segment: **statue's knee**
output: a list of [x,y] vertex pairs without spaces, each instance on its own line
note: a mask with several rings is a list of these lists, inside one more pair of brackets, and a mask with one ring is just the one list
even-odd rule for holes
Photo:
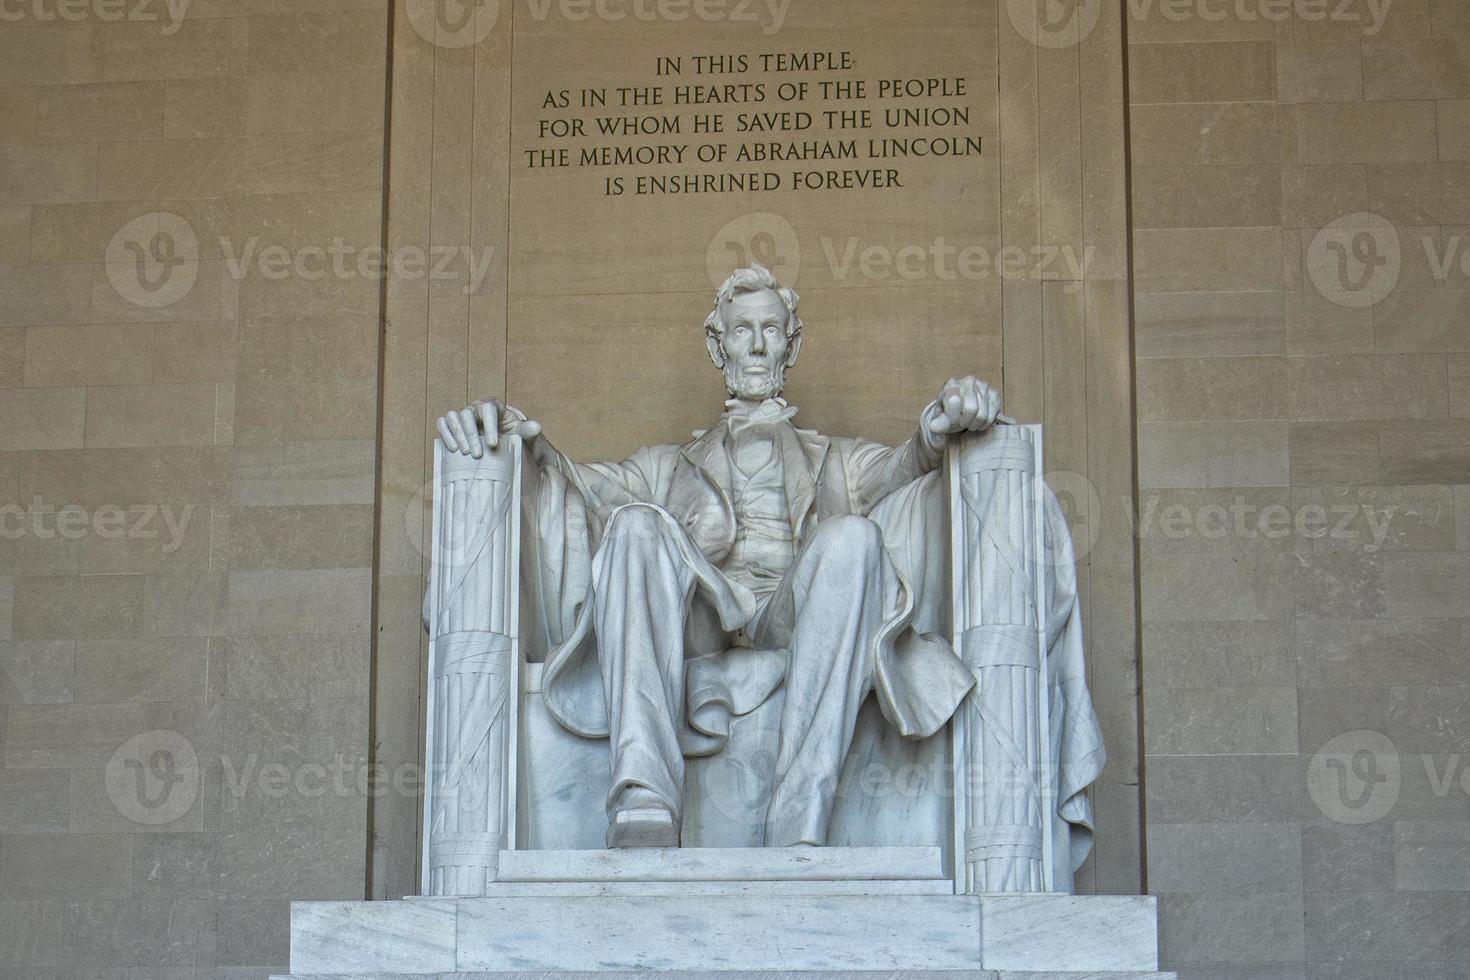
[[671,530],[661,509],[653,505],[633,504],[619,508],[613,515],[605,532],[605,538],[618,540],[623,542],[638,541],[658,541]]
[[875,523],[864,517],[856,515],[845,515],[823,521],[817,526],[811,547],[821,549],[824,554],[836,554],[855,560],[862,560],[879,552],[883,547],[881,531]]

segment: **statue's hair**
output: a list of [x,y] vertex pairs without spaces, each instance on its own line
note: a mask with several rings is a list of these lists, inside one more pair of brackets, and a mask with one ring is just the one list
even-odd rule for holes
[[704,324],[707,335],[718,338],[723,334],[724,326],[719,307],[737,295],[769,289],[773,291],[780,297],[788,312],[786,331],[788,339],[797,336],[803,326],[798,314],[799,296],[794,290],[781,286],[769,269],[757,262],[748,267],[738,269],[727,278],[717,291],[712,311],[707,317]]

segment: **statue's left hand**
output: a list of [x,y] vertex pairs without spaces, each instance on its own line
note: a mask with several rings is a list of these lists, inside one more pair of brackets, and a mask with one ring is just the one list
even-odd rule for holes
[[493,452],[498,448],[501,435],[515,433],[530,442],[540,442],[541,424],[527,418],[523,412],[496,399],[475,402],[463,409],[450,412],[438,419],[436,424],[442,443],[449,452],[467,455],[479,460],[487,450]]
[[949,434],[986,429],[1002,418],[1000,395],[985,382],[970,375],[957,379],[952,378],[942,387],[936,402],[938,412],[928,423],[928,436],[940,441]]

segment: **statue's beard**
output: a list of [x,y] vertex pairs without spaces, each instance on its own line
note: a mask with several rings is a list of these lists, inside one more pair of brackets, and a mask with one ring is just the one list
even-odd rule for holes
[[722,367],[727,390],[731,396],[744,400],[759,401],[775,397],[780,394],[784,386],[785,363],[779,362],[771,364],[769,373],[749,374],[742,370],[741,366],[730,360]]

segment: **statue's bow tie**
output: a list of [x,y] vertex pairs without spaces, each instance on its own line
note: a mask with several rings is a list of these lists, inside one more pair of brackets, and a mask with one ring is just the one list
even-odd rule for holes
[[737,399],[726,401],[727,412],[723,415],[732,435],[736,435],[749,428],[773,425],[791,419],[799,410],[780,398],[771,398],[754,405]]

